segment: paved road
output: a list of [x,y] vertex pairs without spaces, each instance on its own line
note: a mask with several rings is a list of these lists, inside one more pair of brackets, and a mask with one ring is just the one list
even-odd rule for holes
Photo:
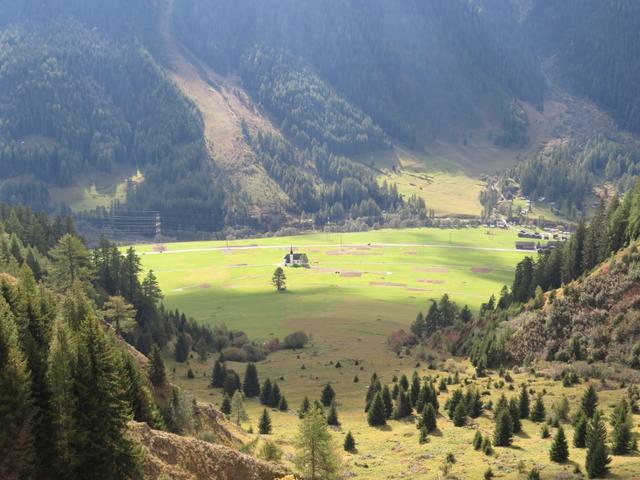
[[[522,252],[521,250],[506,248],[469,246],[442,244],[395,243],[373,243],[369,244],[306,244],[296,248],[347,248],[370,247],[399,247],[422,248],[445,248],[467,250],[502,252]],[[245,246],[231,246],[209,247],[186,249],[167,250],[163,252],[153,251],[141,253],[141,255],[169,254],[216,251],[233,250],[272,249],[289,249],[291,245],[247,245]]]

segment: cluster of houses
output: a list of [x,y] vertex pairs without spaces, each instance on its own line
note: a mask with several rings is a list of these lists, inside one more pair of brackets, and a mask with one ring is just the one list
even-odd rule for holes
[[[538,240],[538,242],[532,241],[524,241],[520,240],[515,242],[516,249],[523,250],[537,251],[540,253],[546,253],[558,248],[561,244],[567,240],[570,234],[559,229],[545,229],[546,235],[539,232],[529,232],[525,230],[520,230],[517,237],[522,238]],[[541,245],[540,244],[539,240],[547,240],[547,244]]]

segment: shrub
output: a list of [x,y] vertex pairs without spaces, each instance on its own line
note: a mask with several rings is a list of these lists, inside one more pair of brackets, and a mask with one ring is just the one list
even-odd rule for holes
[[298,349],[303,348],[309,342],[309,338],[305,333],[301,331],[297,331],[286,336],[283,341],[283,349]]

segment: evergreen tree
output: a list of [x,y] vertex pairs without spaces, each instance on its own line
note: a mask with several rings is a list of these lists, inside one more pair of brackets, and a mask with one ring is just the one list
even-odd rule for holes
[[588,423],[588,419],[584,413],[583,410],[579,410],[577,415],[574,421],[574,428],[573,443],[574,447],[579,448],[586,448],[586,439]]
[[272,283],[278,292],[282,292],[286,290],[286,276],[283,269],[281,267],[277,267],[273,274],[272,279]]
[[479,450],[481,449],[483,437],[479,430],[476,430],[472,443],[474,450]]
[[546,439],[549,438],[550,434],[549,429],[547,424],[546,423],[542,426],[540,435],[542,439]]
[[598,405],[598,396],[596,391],[593,385],[589,384],[583,395],[581,399],[581,406],[582,410],[588,418],[592,418],[595,412]]
[[260,386],[258,376],[257,369],[254,363],[248,363],[245,370],[243,386],[243,391],[246,398],[252,398],[256,397],[260,395]]
[[559,463],[563,463],[567,461],[569,457],[569,451],[567,441],[562,426],[559,426],[550,449],[550,460]]
[[459,401],[454,411],[453,419],[454,426],[459,427],[466,425],[466,415],[467,417],[466,407],[463,401]]
[[477,388],[469,388],[465,396],[465,405],[467,410],[467,414],[472,418],[478,418],[482,413],[483,406],[480,393]]
[[529,417],[530,401],[528,392],[526,384],[522,383],[519,399],[519,415],[521,419],[526,419]]
[[602,420],[600,412],[596,410],[587,428],[587,450],[585,466],[589,478],[596,478],[605,476],[609,469],[608,465],[612,459],[608,456],[606,447],[607,435],[605,426]]
[[421,427],[420,429],[419,427],[419,444],[422,444],[420,445],[427,443],[428,439],[428,432],[426,428],[425,427]]
[[326,407],[329,407],[335,400],[335,393],[330,383],[327,383],[323,389],[321,396],[321,400],[322,404]]
[[0,419],[0,451],[4,452],[2,461],[9,472],[20,473],[19,469],[25,467],[22,461],[29,458],[29,428],[33,413],[33,405],[31,393],[31,380],[27,361],[19,345],[18,332],[13,315],[3,296],[0,293]]
[[271,397],[272,384],[270,379],[268,378],[267,377],[263,383],[260,394],[260,403],[263,405],[268,405]]
[[190,346],[186,336],[184,333],[178,333],[177,339],[174,352],[175,360],[181,363],[185,362],[188,358],[190,349]]
[[409,382],[407,377],[404,373],[400,378],[398,383],[400,388],[402,388],[405,392],[408,391],[409,387]]
[[90,253],[80,239],[70,234],[67,234],[60,238],[57,244],[49,253],[52,260],[50,270],[50,277],[58,288],[62,291],[67,291],[77,282],[84,284],[88,283],[92,276],[90,257]]
[[351,431],[348,431],[344,441],[343,447],[346,452],[354,453],[356,450],[356,443]]
[[223,390],[228,396],[232,397],[237,390],[241,390],[241,382],[239,376],[234,370],[230,369],[225,371],[225,378],[223,386]]
[[371,426],[380,426],[386,424],[386,412],[381,393],[377,392],[374,396],[371,402],[371,405],[368,412],[368,424]]
[[496,412],[495,426],[493,439],[493,443],[497,446],[505,447],[511,445],[513,434],[513,423],[508,408],[503,408]]
[[224,384],[224,380],[226,375],[226,369],[223,363],[218,360],[216,360],[213,367],[211,381],[211,386],[214,388],[222,388]]
[[74,462],[74,474],[81,478],[107,479],[141,477],[141,453],[132,440],[128,438],[126,431],[130,413],[125,402],[114,352],[99,324],[94,318],[90,317],[84,323],[78,348],[77,371],[74,380],[74,390],[78,405],[83,407],[77,410],[74,420],[74,433],[71,440]]
[[546,411],[543,399],[541,395],[538,395],[531,410],[530,415],[530,419],[535,422],[541,422],[545,420],[546,415]]
[[[294,458],[294,463],[305,479],[314,480],[335,480],[339,477],[338,460],[332,438],[327,428],[327,424],[320,408],[312,407],[301,421],[295,443],[297,452]],[[375,396],[379,399],[380,407],[382,405],[379,393]]]
[[428,433],[435,431],[437,427],[437,423],[436,412],[431,403],[427,403],[425,407],[421,418],[419,423],[422,427],[426,429]]
[[301,420],[308,411],[310,407],[310,403],[308,397],[304,397],[303,401],[302,402],[298,414],[299,417]]
[[613,430],[611,439],[612,449],[612,453],[615,455],[625,455],[631,451],[633,442],[632,425],[631,413],[627,401],[623,398],[616,406],[611,416],[610,422]]
[[280,402],[281,396],[280,389],[277,383],[278,382],[274,382],[271,389],[271,393],[269,397],[268,406],[269,406],[273,408],[277,408]]
[[337,411],[335,402],[333,402],[329,408],[329,412],[327,416],[327,424],[331,426],[340,426],[340,423],[338,419]]
[[483,438],[481,448],[482,452],[486,455],[491,455],[493,452],[493,448],[492,443],[488,435]]
[[513,433],[515,434],[521,432],[522,428],[520,416],[520,412],[519,401],[515,396],[510,399],[508,406],[509,411],[513,422]]
[[410,415],[412,410],[409,396],[407,392],[401,387],[400,388],[395,408],[395,418],[400,419],[404,418]]
[[266,408],[264,408],[260,418],[259,425],[259,433],[264,435],[269,434],[272,432],[272,428],[271,421],[269,414]]
[[244,400],[242,392],[238,389],[233,395],[231,402],[231,411],[230,413],[235,423],[239,426],[243,422],[248,421],[248,416],[244,407]]
[[417,372],[414,370],[412,377],[411,383],[411,387],[409,393],[411,404],[414,408],[416,406],[421,386],[420,378]]
[[278,405],[278,409],[281,411],[285,412],[288,411],[288,403],[284,395],[281,395],[280,401]]
[[149,374],[149,378],[152,384],[157,387],[166,384],[166,372],[161,352],[157,344],[154,344],[151,351],[150,357]]
[[454,391],[449,400],[448,409],[448,415],[451,420],[453,420],[455,411],[459,403],[464,403],[464,396],[462,390],[458,389]]
[[114,326],[116,334],[120,335],[124,332],[129,332],[135,327],[135,310],[133,306],[126,302],[124,298],[120,296],[111,296],[104,306],[104,310],[105,320]]
[[121,374],[125,391],[126,397],[132,410],[134,420],[147,423],[153,428],[160,429],[164,429],[164,421],[145,380],[144,381],[138,365],[134,358],[126,351],[121,351]]
[[223,398],[220,409],[222,413],[226,415],[230,415],[232,410],[231,401],[228,394],[225,393],[223,397]]
[[393,402],[392,400],[390,391],[387,385],[385,385],[382,390],[382,398],[384,405],[386,414],[386,418],[390,419],[393,413]]

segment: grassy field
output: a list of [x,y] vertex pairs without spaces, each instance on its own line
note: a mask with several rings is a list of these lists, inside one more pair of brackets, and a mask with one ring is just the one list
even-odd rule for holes
[[97,175],[85,175],[75,178],[73,185],[66,187],[54,187],[49,189],[50,197],[53,202],[67,205],[75,212],[90,210],[100,207],[108,207],[116,200],[122,202],[126,201],[127,181],[139,182],[143,181],[142,173],[124,169],[110,174],[101,173]]
[[[365,343],[382,343],[390,331],[407,326],[419,311],[428,308],[428,299],[437,298],[447,291],[459,304],[466,304],[475,309],[493,293],[498,293],[502,285],[511,283],[514,266],[524,253],[513,250],[516,234],[511,231],[472,229],[453,230],[412,229],[340,234],[320,234],[228,242],[203,242],[138,246],[145,269],[153,269],[158,277],[168,306],[181,309],[206,324],[226,323],[231,328],[244,330],[253,338],[263,340],[299,329],[320,335],[328,328],[347,343],[366,337]],[[286,268],[288,289],[285,293],[276,293],[270,282],[273,272],[291,246],[309,255],[310,268]]]
[[[311,345],[300,351],[278,351],[257,365],[260,377],[277,380],[291,408],[287,413],[271,410],[274,433],[270,436],[285,452],[285,462],[291,461],[298,422],[296,410],[305,396],[318,400],[323,386],[329,381],[337,392],[338,412],[342,426],[332,434],[340,447],[347,431],[352,430],[358,444],[357,454],[342,454],[344,471],[352,477],[366,479],[443,479],[440,469],[446,454],[452,452],[457,460],[450,471],[451,478],[480,479],[489,465],[498,478],[523,478],[518,468],[542,467],[542,478],[569,478],[576,465],[583,467],[585,450],[571,448],[571,462],[563,466],[552,465],[547,458],[551,439],[540,439],[540,425],[524,420],[524,433],[517,436],[512,448],[498,448],[490,458],[473,450],[470,444],[476,429],[491,435],[494,426],[490,411],[463,428],[454,427],[446,416],[438,416],[439,429],[424,446],[419,444],[414,418],[390,422],[386,428],[369,428],[363,408],[366,390],[373,371],[386,383],[415,369],[422,375],[447,375],[457,369],[462,377],[470,379],[474,369],[463,359],[442,360],[434,371],[412,356],[396,356],[386,347],[386,338],[392,330],[407,328],[419,310],[425,311],[430,300],[448,292],[457,303],[467,303],[474,309],[512,279],[514,265],[525,253],[513,250],[516,231],[477,229],[446,230],[430,229],[410,229],[338,234],[320,234],[223,242],[199,242],[137,246],[145,269],[155,270],[169,307],[177,307],[206,324],[226,323],[231,328],[245,330],[252,339],[264,340],[300,329],[313,335]],[[221,391],[208,388],[214,355],[204,362],[193,359],[181,365],[166,356],[173,382],[194,393],[198,400],[221,404]],[[537,393],[546,390],[545,401],[547,409],[564,394],[574,409],[584,385],[564,389],[559,383],[527,372],[512,373],[515,386],[526,380]],[[287,268],[288,292],[278,294],[270,284],[271,274],[291,246],[310,255],[311,269]],[[614,457],[612,478],[632,478],[640,469],[640,456]],[[491,381],[480,379],[476,384],[488,393],[482,399],[496,401],[501,393],[512,395],[507,386],[496,388],[497,375],[493,371]],[[600,392],[601,406],[607,408],[625,392],[613,383]],[[255,399],[246,401],[250,420],[243,427],[256,429],[262,408]],[[228,366],[243,374],[245,365],[228,362]],[[439,398],[441,408],[454,387]],[[195,380],[186,378],[190,368],[195,372]],[[570,440],[572,435],[570,425],[565,427]]]

